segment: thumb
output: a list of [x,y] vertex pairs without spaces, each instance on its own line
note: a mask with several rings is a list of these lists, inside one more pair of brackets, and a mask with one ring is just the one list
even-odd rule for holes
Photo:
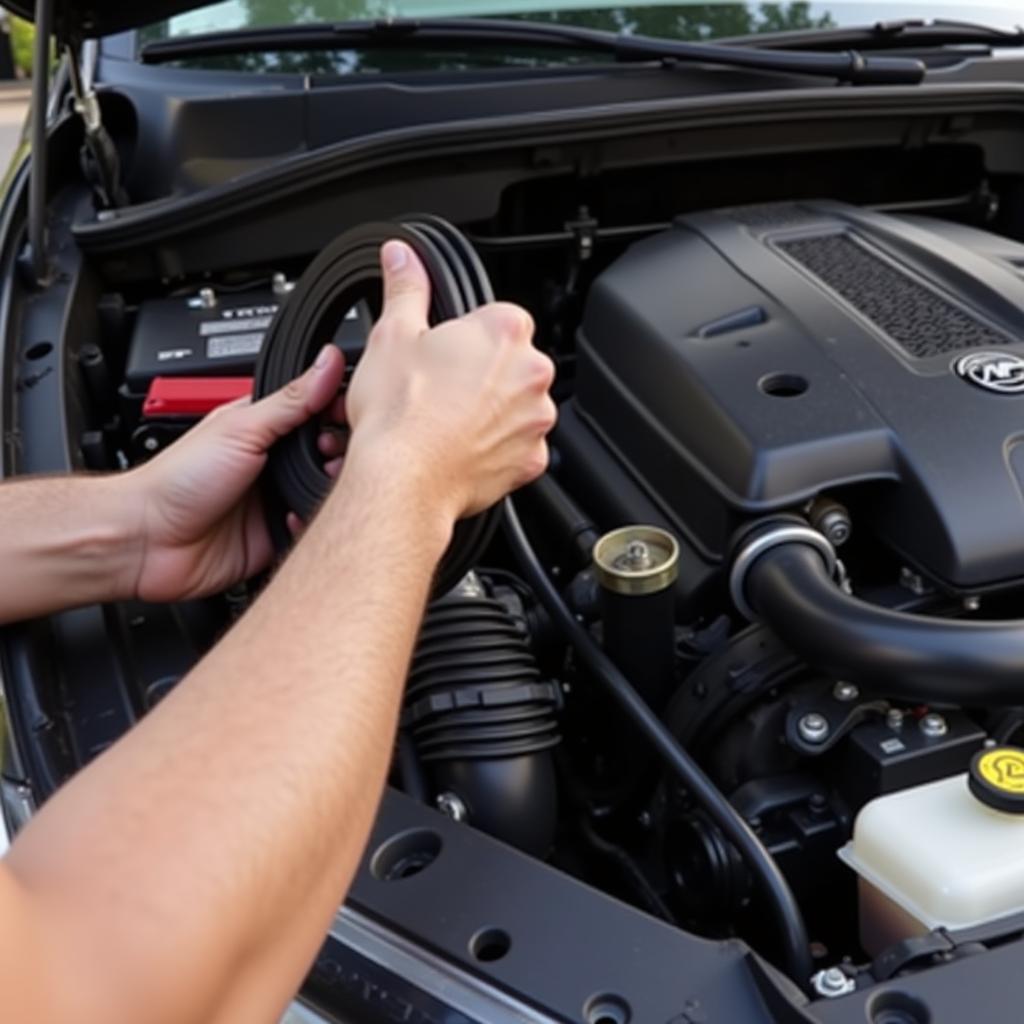
[[381,253],[384,293],[384,305],[378,325],[385,326],[388,331],[394,330],[418,334],[428,327],[428,315],[430,303],[430,281],[422,263],[409,245],[398,240],[390,240],[382,246]]
[[323,346],[314,363],[303,374],[275,392],[247,407],[241,408],[233,429],[264,450],[321,411],[335,398],[342,383],[345,361],[344,354],[333,343]]

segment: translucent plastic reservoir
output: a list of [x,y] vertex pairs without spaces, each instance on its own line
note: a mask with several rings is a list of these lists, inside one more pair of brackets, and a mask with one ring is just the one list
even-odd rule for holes
[[1024,910],[1024,815],[994,809],[981,802],[969,789],[966,773],[878,798],[867,804],[856,817],[853,839],[839,851],[839,857],[859,875],[860,927],[862,946],[874,956],[892,943],[942,927],[959,930]]

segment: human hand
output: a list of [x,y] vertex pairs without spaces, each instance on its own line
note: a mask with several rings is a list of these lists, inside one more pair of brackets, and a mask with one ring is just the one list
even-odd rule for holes
[[431,285],[422,264],[406,244],[391,240],[382,249],[385,300],[382,315],[373,330],[346,396],[347,420],[352,432],[348,452],[387,458],[394,472],[414,472],[419,486],[426,489],[430,504],[451,520],[483,511],[509,492],[544,473],[549,459],[545,437],[556,421],[557,410],[548,393],[555,372],[551,360],[532,346],[534,325],[527,311],[507,303],[490,303],[461,318],[430,328],[427,319]]
[[275,441],[330,406],[341,385],[345,357],[335,346],[327,346],[305,374],[260,401],[241,400],[218,408],[157,457],[124,476],[125,500],[137,525],[140,555],[134,595],[145,601],[173,601],[215,593],[268,567],[274,555],[256,482],[266,462],[268,450]]

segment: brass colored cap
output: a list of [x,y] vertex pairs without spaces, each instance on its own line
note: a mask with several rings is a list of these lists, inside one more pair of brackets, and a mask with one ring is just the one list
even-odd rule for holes
[[631,525],[614,530],[604,535],[595,543],[592,554],[598,580],[601,586],[612,592],[628,595],[644,595],[658,592],[672,585],[677,580],[679,548],[676,539],[668,532],[656,527],[641,525]]

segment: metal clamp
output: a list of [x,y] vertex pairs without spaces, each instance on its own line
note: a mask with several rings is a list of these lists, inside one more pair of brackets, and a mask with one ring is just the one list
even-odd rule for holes
[[782,544],[793,543],[802,543],[812,547],[821,555],[829,576],[833,576],[837,566],[835,550],[826,537],[810,527],[791,523],[784,523],[757,533],[741,547],[733,562],[729,579],[730,596],[737,610],[750,621],[757,621],[759,616],[746,599],[745,588],[747,575],[757,559],[770,550]]

